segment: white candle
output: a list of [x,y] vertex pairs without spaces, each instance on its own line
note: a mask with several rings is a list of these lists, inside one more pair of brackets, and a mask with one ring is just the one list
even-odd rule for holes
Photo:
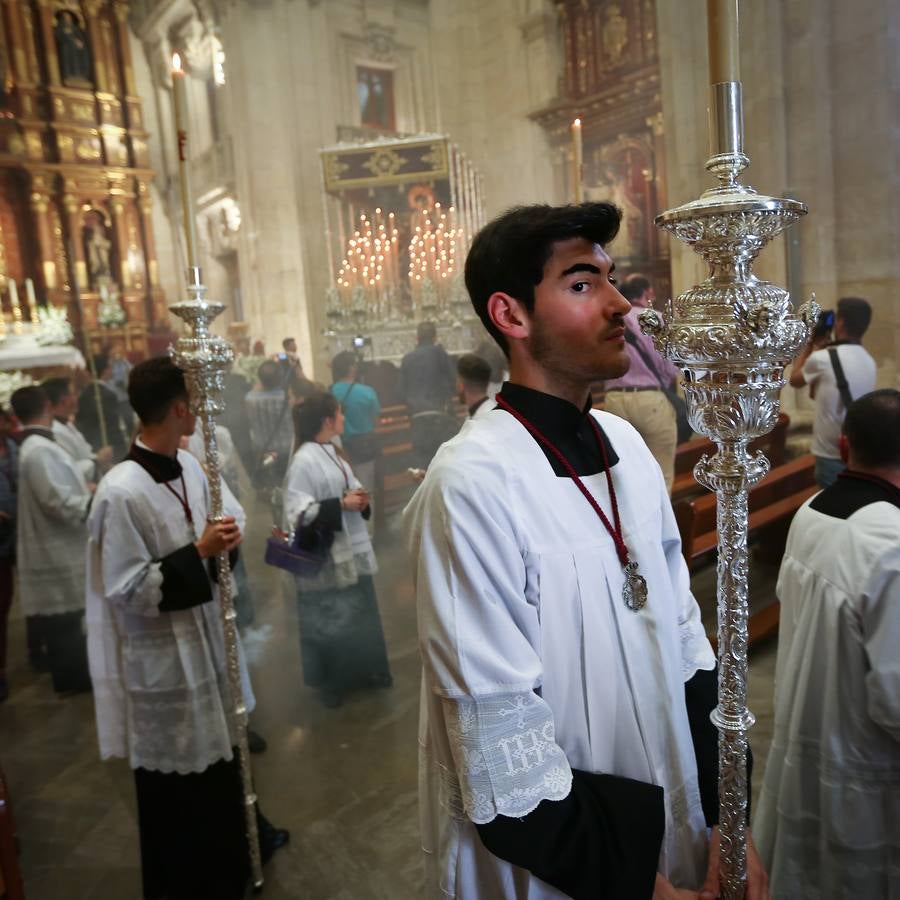
[[16,282],[12,279],[9,279],[8,284],[10,302],[13,316],[14,330],[16,334],[21,334],[23,329],[22,324],[22,315]]
[[173,108],[178,155],[179,176],[184,220],[188,266],[193,267],[198,264],[196,253],[197,240],[190,181],[188,143],[186,127],[187,119],[187,92],[185,76],[179,53],[174,53],[172,63]]
[[708,36],[710,81],[712,84],[740,80],[739,48],[739,23],[738,0],[707,0]]
[[30,320],[33,322],[37,322],[37,303],[35,293],[33,280],[30,278],[25,278],[25,288]]
[[573,154],[573,196],[575,204],[583,202],[583,179],[582,175],[583,163],[582,124],[580,118],[576,118],[572,123],[571,127],[571,131]]

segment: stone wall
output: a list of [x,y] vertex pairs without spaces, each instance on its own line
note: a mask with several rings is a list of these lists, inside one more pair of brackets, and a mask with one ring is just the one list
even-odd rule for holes
[[[155,211],[162,281],[170,298],[181,278],[176,253],[174,157],[158,145],[169,138],[170,97],[159,62],[177,41],[201,48],[215,34],[225,50],[226,83],[211,94],[200,81],[190,95],[197,106],[196,153],[201,216],[223,216],[223,203],[240,206],[240,227],[220,247],[213,217],[201,230],[213,292],[230,304],[239,298],[253,337],[263,337],[272,352],[286,333],[297,338],[302,356],[324,377],[323,306],[329,278],[318,150],[336,141],[339,127],[360,124],[354,81],[356,64],[388,66],[394,70],[397,130],[446,132],[483,173],[488,216],[520,202],[564,200],[567,187],[541,128],[529,116],[557,98],[562,59],[556,13],[550,0],[370,0],[363,6],[353,0],[230,0],[220,3],[161,0],[137,18],[136,27],[147,61],[135,65],[140,94],[145,97],[154,166],[160,173]],[[900,10],[888,0],[863,0],[851,16],[833,2],[762,0],[742,4],[747,146],[752,162],[746,180],[764,192],[797,196],[810,206],[810,215],[763,254],[758,274],[790,287],[799,301],[815,290],[822,305],[830,308],[842,294],[859,293],[872,301],[877,321],[867,342],[879,360],[882,383],[894,383],[900,340],[900,214],[897,210]],[[674,205],[696,197],[709,183],[702,165],[707,155],[705,16],[685,16],[683,0],[656,0],[669,201]],[[681,291],[705,274],[693,253],[672,242],[674,289]]]
[[[744,180],[762,192],[797,197],[809,205],[809,215],[764,252],[757,268],[758,275],[790,287],[797,304],[814,291],[821,306],[832,309],[841,295],[860,295],[873,304],[874,322],[865,342],[878,361],[880,386],[896,385],[900,338],[900,218],[898,211],[900,100],[900,10],[887,0],[866,0],[850,14],[845,6],[813,0],[766,0],[741,4],[742,75],[745,97],[746,148],[752,162]],[[670,197],[673,206],[694,198],[711,183],[701,164],[706,156],[706,18],[685,16],[680,0],[657,0]],[[705,274],[695,255],[682,245],[672,241],[674,290],[682,291]]]

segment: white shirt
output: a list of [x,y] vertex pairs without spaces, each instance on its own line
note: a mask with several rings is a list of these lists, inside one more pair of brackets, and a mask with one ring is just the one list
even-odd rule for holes
[[[87,595],[88,648],[101,758],[125,757],[131,767],[183,774],[201,772],[220,759],[231,760],[236,738],[232,716],[218,587],[212,583],[213,601],[170,613],[160,611],[162,576],[160,559],[197,539],[179,500],[137,463],[128,459],[109,471],[98,487],[88,524]],[[189,505],[197,527],[202,529],[209,511],[209,487],[199,462],[187,452],[178,451]],[[239,660],[244,702],[249,712],[255,705],[239,637]],[[242,508],[225,506],[225,513],[235,516],[242,530],[246,521]],[[180,493],[180,479],[168,483]]]
[[[812,352],[803,368],[803,376],[814,392],[815,414],[813,427],[811,451],[815,456],[834,459],[840,459],[839,440],[846,410],[839,391],[830,357],[827,348]],[[848,386],[851,398],[855,400],[875,389],[876,377],[876,365],[874,360],[861,344],[846,343],[835,346]]]
[[900,819],[900,508],[888,502],[871,502],[843,520],[811,508],[814,497],[797,512],[791,526],[776,589],[781,605],[775,684],[775,723],[761,795],[754,817],[753,835],[769,874],[773,897],[839,900],[900,897],[900,868],[896,867]]
[[[283,496],[283,526],[285,531],[293,531],[302,515],[304,524],[310,524],[318,517],[321,501],[341,497],[345,490],[362,487],[347,461],[340,457],[333,445],[307,441],[294,453],[285,477]],[[329,561],[315,578],[296,578],[300,589],[313,590],[340,589],[357,583],[359,575],[374,575],[377,571],[377,564],[368,530],[360,512],[341,509],[342,529],[335,532]]]
[[473,414],[470,414],[468,418],[473,420],[483,418],[489,415],[496,407],[496,402],[489,397],[486,397],[478,406]]
[[92,481],[96,480],[97,470],[96,456],[91,446],[76,426],[70,422],[63,422],[55,418],[52,424],[52,432],[56,441],[77,463],[86,480]]
[[23,609],[26,615],[67,613],[84,609],[84,551],[87,539],[86,519],[91,502],[91,496],[83,475],[74,459],[53,440],[35,433],[25,439],[20,448],[17,508],[17,565]]
[[[473,824],[491,821],[496,815],[525,816],[543,799],[563,799],[571,789],[571,768],[612,774],[664,786],[666,827],[659,869],[678,886],[696,889],[703,881],[707,834],[698,790],[696,761],[685,707],[684,684],[699,668],[712,669],[715,663],[689,583],[676,524],[660,470],[639,435],[627,422],[609,414],[593,411],[620,458],[612,471],[626,545],[648,583],[650,600],[638,614],[626,608],[622,595],[624,577],[613,541],[573,482],[555,475],[540,448],[514,418],[500,409],[467,422],[459,435],[441,447],[405,512],[404,522],[416,589],[423,677],[420,729],[420,809],[428,898],[556,900],[562,893],[488,852]],[[603,509],[612,508],[604,473],[582,478]],[[522,738],[542,751],[505,760],[503,748]]]

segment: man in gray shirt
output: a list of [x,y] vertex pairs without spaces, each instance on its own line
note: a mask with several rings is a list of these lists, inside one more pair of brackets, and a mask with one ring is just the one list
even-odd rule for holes
[[453,361],[442,346],[436,342],[437,335],[435,325],[431,322],[421,322],[417,328],[417,347],[405,355],[401,364],[401,383],[411,421],[411,439],[416,467],[426,468],[441,444],[455,435],[459,427],[457,419],[447,411],[456,389],[456,370]]

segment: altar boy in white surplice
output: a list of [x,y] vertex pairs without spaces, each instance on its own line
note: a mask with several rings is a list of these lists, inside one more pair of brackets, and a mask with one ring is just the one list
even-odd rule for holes
[[[101,757],[124,757],[135,772],[144,900],[242,900],[250,873],[245,833],[242,791],[235,744],[221,614],[213,562],[219,551],[237,552],[245,515],[234,499],[221,522],[211,523],[209,485],[199,461],[177,446],[195,430],[183,374],[169,358],[155,358],[135,366],[129,377],[129,398],[141,422],[141,430],[124,461],[107,473],[97,491],[88,524],[87,609],[89,648]],[[259,816],[261,847],[264,861],[288,837]],[[240,646],[239,659],[245,704],[250,711],[255,703]]]
[[[510,380],[497,396],[497,406],[441,448],[404,516],[414,570],[424,671],[421,728],[420,804],[429,898],[447,896],[470,900],[577,898],[636,900],[712,897],[716,887],[715,861],[707,862],[718,816],[716,734],[707,717],[716,700],[714,655],[701,625],[662,472],[637,432],[621,418],[591,410],[590,383],[623,374],[628,368],[623,318],[631,306],[615,289],[605,246],[616,236],[621,214],[610,204],[591,203],[570,207],[535,206],[513,209],[477,235],[466,263],[466,283],[477,313],[510,358]],[[749,898],[767,898],[766,877],[751,846]]]

